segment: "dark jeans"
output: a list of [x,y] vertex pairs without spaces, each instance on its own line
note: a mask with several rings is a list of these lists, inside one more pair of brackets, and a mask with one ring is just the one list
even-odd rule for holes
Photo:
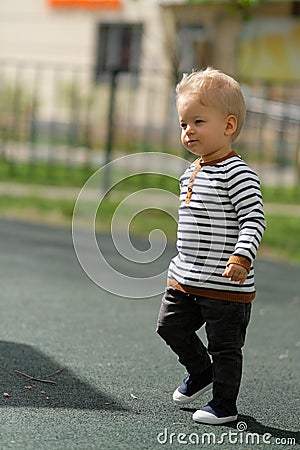
[[[169,287],[163,297],[158,319],[157,332],[178,356],[180,363],[184,365],[190,374],[197,375],[204,371],[211,364],[210,353],[213,363],[213,397],[235,400],[238,395],[242,373],[242,348],[245,341],[246,329],[250,319],[251,303],[241,303],[207,298],[184,293]],[[205,323],[208,347],[206,348],[196,333]]]

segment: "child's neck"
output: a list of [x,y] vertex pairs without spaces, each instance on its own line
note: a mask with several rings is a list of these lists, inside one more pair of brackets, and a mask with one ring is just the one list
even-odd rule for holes
[[231,147],[228,147],[230,148],[220,150],[207,155],[200,155],[200,162],[202,163],[206,163],[214,161],[220,159],[225,158],[233,151]]

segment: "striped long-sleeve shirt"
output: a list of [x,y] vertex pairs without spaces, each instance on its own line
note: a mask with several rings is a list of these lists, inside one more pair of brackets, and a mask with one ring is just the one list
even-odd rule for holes
[[[180,178],[180,201],[177,240],[178,254],[171,261],[168,273],[168,285],[185,292],[212,298],[241,302],[250,302],[255,296],[254,268],[253,264],[265,227],[262,199],[259,178],[234,151],[224,158],[207,163],[201,163],[199,159],[192,164]],[[247,268],[248,276],[243,285],[221,276],[229,263],[235,263]]]

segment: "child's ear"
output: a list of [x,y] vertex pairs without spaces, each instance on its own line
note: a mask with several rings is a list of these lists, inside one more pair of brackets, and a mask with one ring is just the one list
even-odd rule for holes
[[227,136],[231,136],[236,131],[237,127],[237,119],[235,115],[230,115],[226,118],[226,122],[224,134]]

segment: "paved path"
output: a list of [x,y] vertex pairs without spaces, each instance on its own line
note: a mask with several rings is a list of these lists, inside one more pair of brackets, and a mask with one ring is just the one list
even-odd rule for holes
[[[246,433],[236,432],[236,424],[216,428],[194,424],[191,419],[193,408],[180,409],[171,403],[171,393],[185,374],[173,355],[154,332],[160,297],[142,300],[123,299],[105,292],[93,284],[83,272],[76,259],[69,230],[0,219],[1,314],[0,343],[1,398],[0,449],[37,450],[135,450],[198,448],[227,449],[283,449],[300,448],[298,444],[287,443],[289,439],[299,439],[299,355],[300,348],[299,323],[299,267],[272,263],[262,260],[257,261],[257,282],[259,294],[253,305],[253,312],[245,353],[244,377],[239,401],[240,421],[247,424],[250,442],[245,443]],[[27,379],[15,373],[15,370],[57,381],[56,385],[45,384]],[[129,261],[120,260],[119,267],[126,272]],[[199,406],[210,398],[207,394],[193,407]],[[107,252],[115,253],[106,238]],[[200,443],[196,445],[180,443],[189,440],[195,443],[198,439]],[[229,439],[236,439],[238,433],[238,444],[229,443]],[[167,265],[170,253],[160,264]],[[56,375],[50,374],[63,368],[62,372]],[[276,438],[284,445],[275,445]],[[201,438],[207,444],[201,446]]]
[[[14,197],[30,197],[30,196],[42,198],[53,199],[59,198],[69,200],[76,200],[80,192],[81,188],[77,187],[61,186],[50,186],[38,185],[22,184],[6,182],[0,182],[0,195],[6,195]],[[275,203],[265,203],[264,206],[266,213],[291,216],[300,217],[300,205],[295,205]],[[89,189],[84,197],[94,202],[103,197],[103,193],[99,187],[99,190],[95,189]],[[169,201],[168,197],[161,196],[163,197],[161,199],[157,199],[157,206],[169,206]],[[139,198],[142,202],[147,204],[148,200],[152,200],[153,194],[151,193],[144,193],[143,196],[139,196]],[[174,209],[176,210],[176,205],[174,205]]]

